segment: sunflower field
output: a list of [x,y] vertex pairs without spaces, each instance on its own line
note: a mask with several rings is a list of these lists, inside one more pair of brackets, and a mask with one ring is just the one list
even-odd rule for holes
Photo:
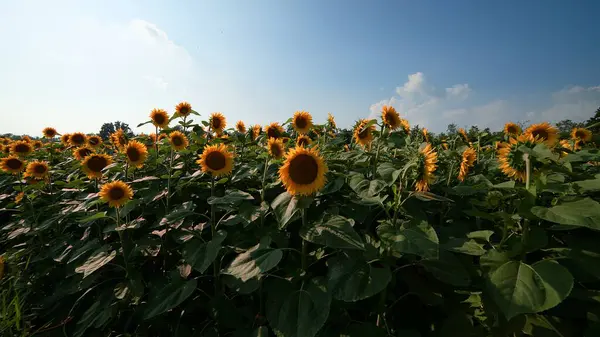
[[486,336],[599,337],[600,331],[600,154],[593,134],[584,127],[563,135],[548,122],[526,126],[510,123],[500,132],[456,133],[441,136],[414,129],[391,107],[384,107],[378,119],[358,121],[352,130],[338,129],[332,115],[318,125],[307,111],[297,111],[291,119],[262,126],[230,122],[219,112],[203,118],[184,101],[171,113],[159,108],[152,111],[146,124],[153,124],[154,134],[132,136],[119,129],[107,139],[70,130],[43,129],[39,137],[2,138],[0,149],[0,336],[186,336],[323,337],[344,336],[453,337]]

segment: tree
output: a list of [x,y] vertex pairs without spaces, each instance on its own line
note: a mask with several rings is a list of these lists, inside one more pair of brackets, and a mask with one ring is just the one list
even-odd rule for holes
[[454,123],[452,123],[447,126],[447,132],[449,136],[453,135],[457,133],[457,125]]
[[600,133],[600,106],[595,112],[594,116],[589,119],[585,124],[593,133]]
[[561,134],[569,134],[572,130],[573,128],[578,127],[582,127],[583,123],[578,122],[574,122],[569,119],[565,119],[555,124]]
[[104,123],[101,128],[99,132],[100,138],[101,136],[104,140],[108,140],[111,134],[115,132],[119,129],[122,129],[125,133],[127,137],[132,137],[133,133],[131,129],[128,124],[120,121],[115,121],[117,122],[109,123]]

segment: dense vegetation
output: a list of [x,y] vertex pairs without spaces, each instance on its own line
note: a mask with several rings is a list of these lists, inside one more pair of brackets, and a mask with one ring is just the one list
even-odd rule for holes
[[298,112],[283,124],[246,127],[241,121],[230,129],[224,115],[215,112],[203,122],[186,102],[179,104],[171,117],[165,110],[152,110],[150,121],[157,133],[135,136],[125,124],[105,124],[102,137],[75,132],[59,134],[51,127],[44,129],[41,141],[27,137],[4,138],[0,150],[0,227],[1,336],[9,336],[387,336],[549,336],[600,336],[600,153],[592,133],[598,125],[561,124],[561,131],[547,123],[522,126],[508,122],[503,131],[450,129],[442,135],[432,135],[426,129],[412,128],[391,107],[384,107],[381,118],[358,121],[353,130],[339,130],[331,114],[324,124],[315,124],[308,112]]

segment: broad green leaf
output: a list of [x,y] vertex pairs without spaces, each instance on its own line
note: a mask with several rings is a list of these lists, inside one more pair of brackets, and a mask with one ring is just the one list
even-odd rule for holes
[[204,243],[200,239],[194,238],[186,243],[183,249],[183,257],[186,262],[190,264],[193,268],[203,274],[212,264],[216,258],[222,246],[222,242],[226,239],[227,233],[223,231],[219,230],[211,241]]
[[194,279],[187,281],[172,282],[168,284],[161,290],[149,298],[146,309],[144,312],[144,319],[146,320],[152,318],[180,305],[184,301],[193,293],[197,286],[197,280]]
[[476,242],[476,241],[463,238],[452,238],[442,246],[446,249],[450,251],[469,255],[476,256],[480,256],[486,253],[486,249],[484,249],[484,245]]
[[510,189],[515,187],[515,181],[511,180],[510,180],[508,181],[507,181],[493,185],[493,188],[500,189]]
[[454,202],[453,200],[430,192],[416,192],[412,194],[414,195],[413,196],[420,200],[425,201],[437,201],[450,202]]
[[267,317],[272,328],[275,332],[277,336],[294,337],[314,337],[324,325],[329,315],[331,300],[331,296],[321,279],[313,279],[308,282],[307,281],[301,289],[295,289],[291,284],[281,281],[274,283],[269,288],[267,307]]
[[172,210],[166,217],[167,221],[170,223],[183,219],[186,217],[194,214],[194,210],[195,206],[193,202],[189,201],[183,203],[178,207]]
[[269,337],[269,328],[266,326],[260,326],[254,330],[251,336],[252,337]]
[[481,267],[485,268],[489,273],[494,271],[506,263],[510,261],[510,255],[506,252],[502,252],[498,250],[492,249],[485,254],[480,257],[480,263]]
[[89,328],[92,327],[100,328],[101,327],[108,322],[112,315],[112,311],[109,307],[112,299],[114,299],[110,295],[105,293],[103,296],[99,296],[98,300],[94,301],[85,311],[77,323],[76,328],[74,335],[76,337],[84,336],[85,331]]
[[368,180],[361,174],[354,174],[350,176],[349,185],[361,198],[366,199],[372,198],[377,196],[387,185],[384,181],[380,180]]
[[600,178],[596,178],[596,179],[577,181],[573,183],[578,189],[578,191],[583,193],[588,192],[592,192],[599,191],[600,189]]
[[573,278],[567,269],[555,262],[545,260],[530,266],[520,261],[509,261],[491,273],[489,279],[490,290],[496,303],[508,320],[520,314],[535,313],[547,310],[559,304],[569,295],[573,285]]
[[272,202],[271,206],[279,224],[279,228],[282,229],[291,221],[296,218],[299,214],[300,209],[308,207],[312,201],[312,198],[306,197],[295,197],[290,194],[286,191],[277,196],[273,202]]
[[327,277],[328,281],[328,288],[336,299],[348,302],[354,302],[368,298],[375,295],[385,289],[388,284],[391,280],[391,273],[388,267],[376,267],[359,258],[355,258],[339,256],[331,258],[327,261],[328,271]]
[[401,172],[401,169],[397,169],[392,163],[388,162],[384,162],[384,163],[379,164],[377,168],[377,172],[382,179],[382,180],[386,182],[388,186],[389,186],[393,185],[398,178]]
[[104,218],[108,217],[107,216],[106,212],[98,212],[92,215],[78,220],[79,223],[85,223],[100,219]]
[[559,205],[549,208],[538,206],[533,207],[531,211],[534,215],[544,220],[564,225],[567,225],[579,227],[586,227],[595,230],[600,230],[600,203],[590,198],[586,198],[570,202],[565,202]]
[[318,196],[332,194],[340,190],[343,186],[345,182],[345,178],[342,176],[340,176],[335,179],[328,182],[321,191],[317,194]]
[[85,278],[97,270],[111,261],[116,255],[116,251],[113,250],[109,252],[109,246],[105,245],[92,254],[82,265],[78,266],[75,270],[76,273],[83,273]]
[[393,226],[390,222],[385,222],[377,227],[377,232],[382,241],[386,244],[393,250],[399,253],[406,254],[414,254],[426,258],[437,258],[439,254],[439,240],[437,234],[434,229],[425,222],[405,228],[404,226],[400,227]]
[[244,252],[238,255],[231,263],[224,273],[228,274],[240,279],[244,282],[256,277],[260,277],[264,273],[274,268],[281,261],[283,254],[281,250],[267,247],[262,243],[260,243]]
[[490,230],[481,230],[479,231],[474,231],[467,234],[467,238],[472,239],[477,239],[489,242],[491,237],[494,233],[494,231]]
[[361,238],[353,228],[354,220],[345,218],[341,216],[333,216],[324,221],[303,227],[300,230],[300,236],[304,239],[310,242],[326,246],[331,248],[346,249],[355,249],[364,250],[364,245]]
[[421,265],[436,278],[441,281],[459,287],[467,287],[470,283],[470,277],[467,271],[457,258],[452,253],[446,252],[440,252],[440,259],[425,259],[420,261]]
[[243,201],[248,200],[252,200],[254,199],[251,194],[238,190],[227,190],[223,197],[210,197],[207,202],[211,205],[228,205],[232,206],[239,205]]
[[260,286],[260,282],[257,278],[253,278],[245,282],[244,282],[237,278],[223,273],[222,277],[222,281],[230,288],[241,294],[249,294],[257,290]]

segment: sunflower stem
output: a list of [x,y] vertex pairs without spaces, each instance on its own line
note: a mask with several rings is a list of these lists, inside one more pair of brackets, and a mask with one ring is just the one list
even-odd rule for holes
[[381,144],[383,137],[384,125],[383,122],[380,129],[380,133],[379,138],[377,144],[378,142],[376,153],[373,164],[372,175],[372,177],[375,177],[377,166],[378,161],[380,152]]
[[167,188],[166,212],[167,214],[170,208],[170,196],[171,180],[172,172],[173,156],[174,152],[172,146],[171,148],[170,155],[169,168],[168,183]]
[[[216,235],[216,212],[214,202],[211,206],[211,222],[210,226],[211,230],[211,239],[214,239]],[[215,294],[217,294],[219,289],[218,279],[219,275],[219,269],[217,264],[218,256],[213,263],[213,270]],[[211,199],[215,194],[215,178],[211,173]]]
[[120,211],[119,207],[115,207],[116,213],[116,229],[119,236],[120,242],[122,247],[122,251],[125,265],[126,273],[126,277],[130,276],[129,275],[129,267],[127,258],[127,254],[125,246],[123,231],[119,229],[120,225]]
[[[269,156],[267,155],[264,166],[261,187],[261,206],[263,205],[262,204],[265,200],[265,187],[267,172],[269,164]],[[261,228],[264,224],[264,215],[261,209]]]
[[128,177],[128,173],[129,165],[128,161],[126,160],[124,171],[124,182],[127,182]]
[[454,169],[454,164],[455,164],[453,160],[451,163],[451,164],[448,175],[447,184],[447,186],[449,186],[451,181],[453,169]]
[[155,141],[155,145],[156,159],[155,161],[156,165],[156,169],[158,170],[159,154],[159,148],[158,144],[159,138],[158,130],[158,126],[156,126],[155,129],[156,130],[155,134],[156,136]]

